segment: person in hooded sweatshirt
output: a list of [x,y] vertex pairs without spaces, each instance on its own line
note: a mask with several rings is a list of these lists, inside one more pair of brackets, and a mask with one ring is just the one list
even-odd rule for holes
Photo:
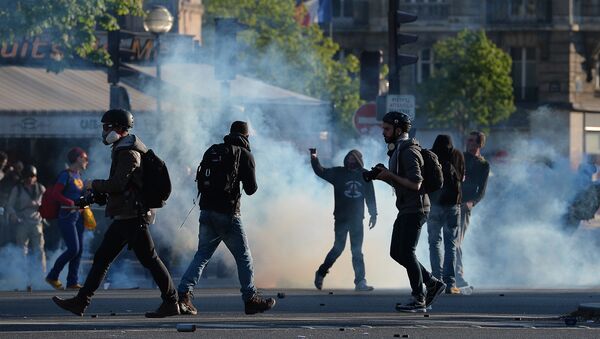
[[142,154],[148,152],[147,148],[137,136],[128,133],[133,126],[133,116],[129,111],[122,109],[112,109],[104,113],[101,121],[103,125],[102,139],[104,144],[112,146],[110,175],[108,179],[88,181],[85,185],[87,189],[99,194],[107,194],[105,214],[113,220],[105,233],[103,239],[94,256],[93,262],[84,284],[75,297],[67,299],[53,297],[53,301],[60,307],[77,315],[82,316],[92,297],[105,277],[109,267],[126,245],[133,250],[140,263],[149,270],[161,293],[162,302],[157,310],[145,313],[148,318],[158,318],[180,314],[177,293],[170,274],[156,252],[153,240],[148,227],[153,222],[154,214],[142,205],[142,197],[143,177]]
[[361,174],[365,172],[362,155],[358,150],[352,150],[344,157],[344,167],[322,168],[315,150],[311,150],[311,165],[316,175],[330,183],[334,186],[334,197],[335,201],[334,216],[335,220],[334,229],[335,236],[334,245],[327,255],[323,263],[318,269],[315,274],[314,286],[321,291],[325,276],[343,251],[349,233],[352,256],[352,263],[355,274],[354,282],[356,291],[372,291],[373,287],[368,285],[365,276],[365,267],[362,253],[364,208],[365,200],[370,215],[369,228],[374,228],[377,220],[377,211],[374,190],[372,181],[365,182]]
[[241,121],[234,121],[230,128],[230,133],[224,137],[224,143],[211,146],[205,154],[204,158],[209,157],[211,152],[217,148],[233,155],[234,161],[231,167],[222,167],[220,171],[229,171],[233,182],[227,193],[223,188],[201,191],[200,200],[200,211],[198,241],[198,249],[178,285],[179,299],[182,314],[197,315],[197,310],[192,302],[193,294],[193,289],[199,280],[204,268],[221,242],[225,244],[235,259],[246,314],[261,313],[270,309],[275,305],[275,299],[262,297],[258,292],[254,284],[254,267],[246,233],[243,226],[240,213],[241,185],[248,196],[254,194],[258,189],[255,173],[255,162],[250,148],[248,123]]
[[[456,285],[456,276],[455,271],[460,219],[461,201],[461,186],[465,173],[465,161],[462,152],[454,148],[451,135],[437,135],[431,150],[436,154],[441,165],[444,179],[443,187],[429,195],[431,206],[427,224],[431,267],[433,276],[444,281],[447,294],[461,294]],[[444,253],[441,252],[442,234],[443,234]]]

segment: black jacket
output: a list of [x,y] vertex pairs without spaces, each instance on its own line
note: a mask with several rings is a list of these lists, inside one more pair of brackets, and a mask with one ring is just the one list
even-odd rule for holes
[[467,152],[464,153],[466,172],[465,177],[466,177],[462,187],[462,202],[473,201],[475,205],[484,197],[488,179],[490,168],[489,163],[482,157],[477,157]]
[[252,195],[258,190],[255,173],[255,163],[247,137],[239,134],[230,134],[224,137],[224,142],[228,145],[239,146],[241,152],[240,157],[237,180],[234,186],[234,191],[230,194],[221,194],[215,195],[201,194],[200,201],[200,209],[215,211],[221,213],[235,215],[240,214],[240,206],[241,194],[240,183],[242,183],[243,189],[247,195]]
[[[322,168],[317,158],[311,159],[311,165],[316,175],[329,182],[334,186],[334,197],[335,203],[334,214],[335,220],[362,220],[364,217],[364,205],[366,200],[366,202],[370,216],[377,216],[377,211],[374,190],[372,182],[365,182],[361,174],[367,170],[363,168],[362,156],[359,151],[353,150],[348,153],[345,158],[343,167]],[[359,170],[351,170],[347,164],[349,156],[354,156],[357,160],[360,166]]]
[[[395,174],[405,178],[415,183],[423,183],[423,173],[424,161],[421,152],[421,148],[417,140],[413,139],[401,140],[396,141],[394,150],[387,153],[390,157],[389,162],[389,170]],[[398,215],[402,215],[420,213],[430,213],[430,201],[428,196],[423,189],[415,191],[400,185],[393,185],[396,197],[396,206],[399,212]]]
[[431,205],[448,206],[456,205],[461,203],[461,191],[462,181],[465,175],[465,162],[463,154],[453,146],[452,138],[448,135],[438,135],[431,150],[438,156],[439,161],[442,166],[444,181],[443,187],[439,190],[429,194]]

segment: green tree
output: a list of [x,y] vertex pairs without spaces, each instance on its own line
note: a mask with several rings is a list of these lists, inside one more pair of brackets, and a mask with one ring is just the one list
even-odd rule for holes
[[457,129],[460,135],[464,135],[467,128],[484,128],[509,118],[515,110],[511,75],[511,57],[489,40],[483,31],[472,31],[464,30],[454,37],[437,42],[433,47],[436,65],[434,75],[420,86],[419,91],[421,102],[420,113],[427,117],[430,124],[436,127],[449,127]]
[[143,15],[142,6],[142,0],[4,0],[0,0],[0,41],[11,43],[16,40],[31,39],[36,36],[46,35],[53,44],[57,45],[62,54],[56,57],[58,69],[75,56],[81,57],[99,63],[110,64],[109,55],[103,47],[98,45],[95,33],[96,29],[111,30],[118,29],[116,16],[123,15]]
[[300,26],[295,19],[295,0],[205,0],[206,16],[205,21],[210,23],[214,17],[235,17],[248,28],[239,33],[238,40],[247,46],[240,51],[239,60],[245,74],[256,77],[272,84],[321,99],[332,101],[335,105],[336,118],[347,131],[351,129],[352,114],[362,103],[359,96],[359,72],[360,64],[357,57],[350,55],[340,61],[334,60],[334,56],[339,50],[339,46],[330,38],[325,36],[318,25]]

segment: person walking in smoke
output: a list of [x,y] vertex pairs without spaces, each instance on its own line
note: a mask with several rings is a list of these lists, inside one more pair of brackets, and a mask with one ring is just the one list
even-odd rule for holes
[[22,248],[26,259],[30,259],[26,266],[28,278],[28,286],[31,287],[31,279],[39,274],[45,274],[46,270],[46,260],[44,247],[43,220],[38,210],[41,204],[42,195],[45,193],[45,187],[37,182],[37,169],[32,165],[27,165],[22,172],[22,181],[13,188],[10,193],[7,205],[7,212],[10,223],[15,229],[16,244]]
[[[390,252],[391,257],[398,263],[406,268],[412,291],[412,297],[407,303],[395,305],[398,312],[426,312],[426,310],[444,290],[447,285],[431,275],[417,259],[415,252],[418,242],[422,225],[426,222],[430,207],[428,195],[422,190],[424,161],[418,142],[414,139],[409,139],[408,133],[412,124],[409,116],[399,112],[389,112],[384,116],[382,125],[384,141],[388,144],[389,170],[382,165],[376,166],[380,171],[376,178],[385,182],[394,188],[396,197],[396,206],[399,212],[394,224]],[[426,294],[423,289],[423,282],[426,287]]]
[[483,199],[486,189],[490,169],[490,165],[481,154],[481,149],[485,146],[486,136],[483,132],[477,131],[472,131],[469,136],[466,145],[466,152],[464,153],[465,163],[465,179],[462,185],[461,219],[458,231],[458,240],[456,250],[456,286],[461,289],[468,288],[469,284],[464,278],[464,271],[462,257],[462,245],[466,232],[468,228],[473,207]]
[[261,297],[254,284],[254,271],[252,258],[240,214],[240,203],[241,197],[240,182],[247,195],[252,195],[258,190],[255,174],[255,161],[250,149],[248,124],[242,121],[234,121],[230,128],[230,134],[224,137],[224,143],[212,145],[205,153],[197,172],[197,179],[200,198],[200,211],[198,241],[198,248],[186,271],[181,279],[178,289],[180,297],[179,302],[183,314],[197,315],[197,310],[192,302],[193,289],[200,278],[204,268],[221,242],[225,244],[234,257],[237,265],[238,276],[241,286],[241,292],[246,314],[253,314],[270,310],[275,304],[275,299]]
[[369,225],[370,229],[374,228],[377,220],[377,211],[374,190],[372,181],[365,182],[362,177],[362,173],[365,172],[362,155],[358,150],[352,150],[344,157],[344,167],[323,168],[319,162],[316,149],[311,149],[311,165],[316,175],[330,183],[334,186],[334,193],[335,205],[334,212],[335,224],[334,228],[335,238],[333,247],[327,255],[323,263],[315,273],[314,286],[321,291],[324,278],[344,249],[348,233],[350,238],[352,257],[352,263],[355,274],[354,282],[356,291],[372,291],[373,287],[368,285],[365,276],[365,267],[362,253],[364,208],[366,202],[370,216]]
[[63,290],[63,284],[59,280],[59,276],[64,267],[68,262],[67,288],[72,289],[79,289],[81,286],[78,281],[78,277],[81,258],[83,251],[83,238],[84,230],[83,219],[78,207],[75,204],[83,193],[84,189],[84,182],[80,174],[88,167],[88,157],[86,152],[78,146],[68,151],[67,158],[69,165],[68,169],[60,173],[56,183],[52,189],[52,193],[54,200],[59,202],[61,206],[58,215],[58,226],[60,230],[65,244],[67,248],[56,260],[52,268],[46,277],[46,282],[56,289]]
[[[460,290],[456,286],[455,270],[456,260],[456,248],[458,240],[458,228],[460,220],[461,185],[465,172],[465,165],[463,153],[454,148],[451,135],[438,135],[434,142],[432,150],[437,156],[442,167],[443,177],[443,186],[440,190],[430,193],[431,209],[427,222],[428,232],[428,237],[432,275],[438,279],[442,279],[447,286],[446,294],[459,294]],[[440,250],[440,245],[442,241],[442,233],[444,248],[443,254]]]
[[112,158],[110,174],[108,180],[94,180],[86,183],[86,187],[96,194],[107,195],[105,214],[113,220],[107,230],[101,243],[94,256],[93,263],[84,284],[75,297],[68,299],[53,297],[53,301],[60,307],[77,315],[82,316],[96,290],[98,289],[107,272],[110,265],[126,245],[133,250],[141,264],[148,269],[161,292],[162,303],[156,311],[146,313],[146,317],[158,318],[180,314],[177,299],[177,293],[170,275],[155,250],[153,241],[148,228],[153,218],[153,212],[144,206],[142,193],[144,188],[142,154],[150,152],[138,137],[128,132],[133,126],[133,116],[129,111],[121,109],[112,109],[104,113],[101,121],[103,125],[102,139],[104,144],[112,147]]

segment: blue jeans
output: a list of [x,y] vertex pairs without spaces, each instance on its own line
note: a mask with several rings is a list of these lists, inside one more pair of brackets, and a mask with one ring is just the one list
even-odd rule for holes
[[[455,272],[456,262],[456,255],[458,243],[458,226],[460,222],[460,205],[444,206],[436,205],[432,205],[428,221],[428,238],[432,271],[433,276],[444,281],[450,287],[456,287],[456,276]],[[442,232],[443,233],[444,253],[441,252]]]
[[58,225],[67,248],[56,260],[55,264],[46,277],[52,280],[58,280],[60,273],[68,262],[67,287],[78,284],[78,274],[83,248],[83,234],[84,232],[83,219],[78,210],[72,211],[61,209],[58,218]]
[[352,263],[355,274],[354,282],[356,286],[360,283],[365,282],[365,268],[362,250],[363,238],[364,238],[363,223],[362,219],[346,221],[336,220],[335,225],[335,238],[333,247],[328,253],[323,263],[318,270],[320,275],[325,276],[338,258],[344,250],[348,234],[350,234],[350,239],[352,258]]
[[208,210],[202,210],[200,216],[198,249],[182,278],[177,291],[182,294],[192,291],[194,286],[198,283],[204,268],[222,240],[234,257],[237,265],[238,276],[241,286],[242,300],[247,301],[257,292],[254,283],[253,263],[246,235],[239,215],[230,215]]

